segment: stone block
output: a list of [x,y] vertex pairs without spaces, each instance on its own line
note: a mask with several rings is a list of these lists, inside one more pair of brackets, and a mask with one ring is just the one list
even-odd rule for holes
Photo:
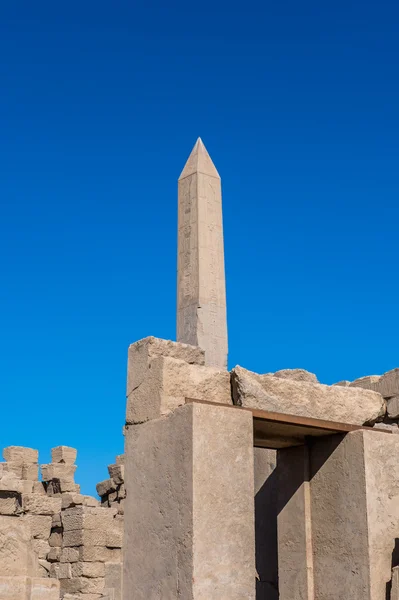
[[387,372],[382,375],[378,382],[378,386],[377,391],[382,394],[383,397],[387,398],[399,395],[399,368],[395,368]]
[[116,483],[111,479],[106,479],[106,480],[99,482],[96,486],[96,488],[98,495],[102,497],[109,494],[111,492],[116,491]]
[[38,562],[38,570],[36,575],[39,577],[45,578],[50,576],[51,564],[51,563],[44,559],[39,559]]
[[55,463],[48,464],[41,465],[42,477],[43,481],[50,481],[53,479],[57,479],[65,481],[73,482],[75,472],[77,467],[73,464]]
[[76,493],[70,492],[62,494],[62,510],[76,506],[80,506],[81,505],[91,507],[99,507],[99,501],[93,497]]
[[52,463],[63,463],[67,465],[72,465],[75,463],[77,455],[77,449],[66,446],[59,446],[51,449]]
[[283,379],[269,375],[260,375],[246,370],[241,367],[236,367],[232,372],[232,386],[234,403],[241,406],[273,412],[309,417],[357,425],[372,423],[385,414],[385,402],[380,394],[376,392],[359,388],[333,386]]
[[118,485],[120,485],[124,483],[124,466],[122,465],[113,464],[108,466],[108,471],[111,479]]
[[151,368],[146,371],[146,375],[139,386],[133,389],[127,400],[126,419],[126,424],[140,423],[166,415],[185,403],[186,397],[232,405],[231,394],[230,376],[227,371],[188,363],[182,360],[162,356],[151,359]]
[[39,481],[35,481],[34,483],[33,481],[33,487],[32,489],[33,493],[37,494],[46,495],[45,487],[44,486],[43,482]]
[[61,511],[61,498],[55,498],[32,493],[33,494],[23,494],[22,499],[23,510],[30,513],[40,515],[49,515],[51,516]]
[[52,547],[61,547],[63,544],[63,533],[62,528],[53,528],[51,532],[51,534],[49,538],[49,545]]
[[47,578],[48,579],[38,578],[32,578],[31,583],[31,593],[30,600],[59,600],[60,594],[60,589],[59,582],[53,579]]
[[21,503],[21,495],[14,492],[8,492],[0,491],[0,515],[11,516],[15,516],[21,514],[22,510]]
[[318,380],[315,374],[303,369],[285,369],[277,371],[273,375],[276,377],[287,379],[291,379],[297,381],[302,381],[312,383],[318,383]]
[[7,462],[11,461],[17,463],[21,465],[29,463],[38,463],[38,450],[23,447],[19,446],[10,446],[3,449],[3,457]]
[[47,555],[47,560],[50,562],[60,562],[61,555],[62,551],[62,547],[50,547],[49,551]]
[[107,510],[100,507],[93,507],[77,506],[77,507],[65,509],[62,513],[62,520],[64,531],[81,530],[96,530],[100,529],[111,528],[116,511]]
[[382,376],[376,375],[366,376],[357,379],[349,383],[349,387],[361,387],[361,388],[379,392],[379,382]]
[[111,530],[107,530],[106,533],[106,541],[105,545],[110,548],[122,548],[123,544],[123,531]]
[[80,560],[80,555],[79,548],[67,547],[61,549],[60,560],[60,562],[74,563]]
[[13,473],[7,472],[3,472],[3,476],[0,480],[0,492],[8,492],[23,493],[24,487],[22,480],[18,479]]
[[116,491],[108,494],[108,501],[110,506],[111,506],[113,502],[117,501],[117,497],[118,497],[117,491]]
[[124,499],[126,497],[126,493],[125,486],[126,485],[122,484],[118,487],[117,493],[118,491],[118,498],[120,499]]
[[24,487],[22,480],[16,478],[15,474],[8,472],[4,472],[0,480],[0,492],[8,492],[23,493]]
[[51,566],[50,572],[50,576],[56,579],[68,579],[72,578],[72,573],[71,564],[67,563],[54,562]]
[[51,530],[52,522],[52,516],[46,516],[33,514],[29,514],[24,516],[23,518],[26,522],[30,528],[32,537],[36,539],[47,540],[49,539]]
[[63,537],[63,546],[66,547],[91,546],[106,546],[106,531],[98,529],[96,530],[77,530],[65,531]]
[[101,562],[76,562],[71,566],[72,577],[83,577],[94,578],[105,577],[105,563]]
[[30,481],[36,481],[38,480],[38,476],[39,466],[37,463],[29,464],[24,463],[22,466],[22,479]]
[[128,357],[127,396],[144,381],[147,376],[147,372],[151,365],[152,359],[161,356],[166,356],[184,361],[191,364],[201,365],[205,365],[205,352],[198,347],[153,337],[151,336],[129,345]]
[[25,576],[0,576],[0,596],[1,600],[30,600],[30,579]]
[[122,560],[122,556],[121,549],[117,548],[113,549],[105,547],[99,546],[83,546],[78,548],[79,554],[79,560],[83,562],[117,562]]
[[253,426],[251,413],[237,409],[193,403],[178,408],[166,418],[154,420],[128,428],[126,439],[126,479],[128,486],[126,502],[124,554],[124,599],[130,600],[133,588],[136,600],[150,598],[176,598],[176,580],[181,598],[216,600],[255,600],[254,490],[253,469]]
[[60,580],[61,591],[63,594],[68,593],[75,593],[77,592],[82,594],[82,598],[86,599],[86,595],[97,594],[101,595],[104,588],[104,578],[97,578],[75,577],[77,578],[65,579]]
[[33,493],[33,481],[25,480],[21,480],[22,486],[22,493],[24,494],[28,494]]
[[61,513],[57,513],[52,516],[52,526],[53,528],[62,527],[62,524]]
[[116,456],[116,464],[120,465],[124,465],[125,455],[124,454]]
[[32,547],[34,552],[39,559],[48,559],[48,554],[50,551],[50,546],[48,542],[48,540],[38,539],[33,539],[32,542]]
[[13,476],[17,479],[22,479],[23,467],[20,463],[12,461],[2,463],[2,467],[3,473],[8,473]]
[[392,397],[387,400],[387,413],[389,418],[394,419],[399,419],[399,395]]
[[37,564],[37,559],[33,552],[30,539],[30,530],[28,525],[23,519],[12,517],[0,516],[0,576],[28,576],[36,574]]

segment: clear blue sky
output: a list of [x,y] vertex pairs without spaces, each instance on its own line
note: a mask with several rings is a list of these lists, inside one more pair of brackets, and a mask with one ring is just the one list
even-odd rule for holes
[[87,494],[107,475],[106,467],[122,449],[127,345],[147,335],[175,338],[177,178],[198,135],[202,137],[223,179],[230,362],[261,372],[299,366],[311,370],[325,383],[386,371],[399,365],[398,283],[399,173],[399,6],[397,2],[312,1],[182,2],[34,2],[3,2],[0,11],[0,182],[1,214],[0,369],[1,427],[0,446],[15,444],[39,447],[42,462],[48,461],[50,447],[63,444],[79,447],[77,479]]

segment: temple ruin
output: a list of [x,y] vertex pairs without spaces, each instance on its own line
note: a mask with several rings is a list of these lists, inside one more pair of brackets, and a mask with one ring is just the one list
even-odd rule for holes
[[0,472],[0,600],[399,600],[399,368],[380,375],[324,386],[313,373],[298,369],[259,374],[239,366],[227,371],[227,332],[221,190],[220,177],[204,145],[199,138],[178,180],[177,342],[150,337],[132,343],[128,350],[125,450],[108,469],[109,477],[98,484],[96,497],[81,494],[75,479],[77,451],[64,445],[52,449],[52,463],[40,465],[37,450],[15,446],[4,448]]

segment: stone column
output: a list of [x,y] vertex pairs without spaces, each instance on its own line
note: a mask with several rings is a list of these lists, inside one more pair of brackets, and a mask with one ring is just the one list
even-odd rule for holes
[[179,178],[178,185],[178,272],[177,295],[177,341],[197,346],[205,350],[205,365],[221,368],[227,368],[227,330],[223,232],[221,190],[221,182],[218,172],[199,137]]
[[313,567],[312,532],[309,461],[309,450],[307,446],[299,446],[278,451],[276,472],[278,491],[277,496],[278,550],[279,596],[280,600],[315,600],[314,590]]
[[181,598],[185,600],[255,600],[253,443],[252,414],[235,409],[193,403],[177,408],[168,416],[129,426],[126,433],[125,481],[127,490],[125,510],[124,579],[124,600],[169,600]]

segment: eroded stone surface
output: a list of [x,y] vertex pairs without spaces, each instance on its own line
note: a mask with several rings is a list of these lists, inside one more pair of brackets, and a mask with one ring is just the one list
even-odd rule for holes
[[286,379],[290,379],[298,381],[303,381],[313,383],[318,383],[318,380],[315,374],[303,369],[285,369],[274,372],[274,376]]
[[385,403],[380,394],[368,390],[325,385],[279,378],[271,375],[260,375],[246,370],[241,367],[236,367],[232,372],[232,386],[234,403],[245,407],[256,408],[274,412],[297,415],[352,424],[362,424],[373,422],[385,413]]
[[192,398],[228,404],[232,404],[230,385],[230,376],[227,371],[194,364],[189,364],[185,361],[161,356],[152,359],[151,366],[142,382],[129,396],[127,402],[126,420],[127,424],[144,422],[150,419],[155,419],[168,414],[178,407],[184,404],[186,398]]

